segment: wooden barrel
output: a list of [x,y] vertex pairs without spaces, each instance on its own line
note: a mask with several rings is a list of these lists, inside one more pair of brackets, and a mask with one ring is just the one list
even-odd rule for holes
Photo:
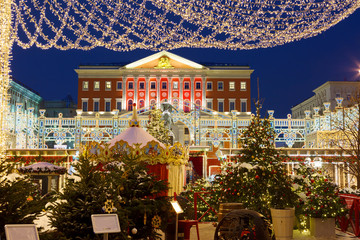
[[225,215],[234,210],[244,209],[243,208],[243,204],[241,203],[220,203],[218,215],[218,222],[220,222]]

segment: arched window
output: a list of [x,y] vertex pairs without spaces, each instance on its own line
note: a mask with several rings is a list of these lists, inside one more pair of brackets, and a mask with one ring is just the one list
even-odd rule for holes
[[128,111],[132,111],[133,109],[133,100],[129,99],[131,100],[128,100]]
[[140,100],[139,103],[139,108],[143,108],[145,104],[144,101],[145,100]]
[[156,103],[156,100],[152,99],[150,103],[150,108],[153,109]]
[[187,101],[185,101],[184,104],[184,112],[190,112],[190,103]]
[[197,99],[199,100],[196,100],[195,105],[196,103],[196,110],[200,110],[201,106],[201,100]]

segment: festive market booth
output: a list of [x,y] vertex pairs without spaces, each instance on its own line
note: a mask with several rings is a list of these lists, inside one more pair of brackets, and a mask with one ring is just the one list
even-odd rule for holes
[[59,181],[60,177],[58,176],[65,174],[67,171],[65,167],[63,167],[57,166],[48,162],[39,162],[34,164],[23,167],[21,167],[18,169],[21,174],[29,174],[31,177],[34,183],[38,184],[42,194],[45,194],[51,191],[59,191]]
[[174,192],[178,193],[182,191],[185,184],[186,173],[185,172],[185,167],[188,162],[188,148],[183,146],[179,143],[175,143],[174,145],[164,145],[139,126],[136,109],[134,107],[133,116],[129,123],[129,128],[128,128],[109,142],[105,143],[99,143],[93,142],[88,149],[90,158],[96,161],[99,161],[100,164],[105,165],[123,157],[127,157],[136,161],[143,162],[147,164],[149,174],[153,174],[159,177],[159,180],[164,180],[168,182],[170,189],[168,193],[170,197]]
[[[57,167],[61,167],[65,169],[65,173],[70,172],[71,164],[76,157],[78,151],[74,149],[8,149],[6,152],[6,161],[16,164],[17,168],[26,167],[38,163],[49,163]],[[48,183],[44,183],[49,181],[45,173],[38,173],[37,174],[35,170],[34,174],[27,172],[26,173],[31,175],[36,183],[42,188],[42,192],[45,193],[48,191]],[[56,189],[61,189],[65,186],[65,182],[68,174],[51,173],[51,170],[48,175],[51,175],[51,179],[59,179],[57,180],[50,180],[54,182],[54,187],[57,186]],[[37,179],[38,178],[42,178],[47,179],[43,181],[34,179],[35,175]]]

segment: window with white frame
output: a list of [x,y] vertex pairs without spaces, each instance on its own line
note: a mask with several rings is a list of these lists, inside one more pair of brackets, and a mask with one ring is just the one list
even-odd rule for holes
[[150,88],[152,89],[156,89],[156,81],[155,83],[154,81],[150,83]]
[[209,109],[213,109],[213,99],[206,99],[206,107]]
[[247,85],[246,87],[246,82],[242,81],[241,83],[240,90],[242,91],[246,91]]
[[139,89],[143,89],[141,90],[145,89],[145,82],[140,82],[139,85]]
[[184,84],[184,88],[185,90],[189,90],[190,88],[190,83],[189,82],[185,82]]
[[247,99],[241,99],[241,112],[247,112]]
[[117,81],[116,86],[117,86],[117,90],[122,90],[122,81]]
[[93,98],[93,110],[94,112],[98,112],[99,110],[99,98]]
[[82,88],[83,91],[88,91],[89,86],[89,82],[87,81],[83,81]]
[[218,112],[224,112],[224,99],[218,99]]
[[133,88],[134,90],[134,85],[133,81],[129,81],[131,82],[128,82],[128,89],[132,90]]
[[195,85],[195,89],[197,90],[201,90],[201,82],[196,82]]
[[223,91],[224,90],[223,81],[219,81],[218,84],[218,91]]
[[100,81],[94,81],[94,91],[99,91],[100,89]]
[[179,82],[175,81],[173,83],[173,89],[178,89],[178,83]]
[[120,111],[122,110],[122,100],[117,98],[116,101],[116,109]]
[[106,81],[105,84],[105,89],[106,91],[110,91],[111,89],[111,81]]
[[88,98],[82,98],[82,110],[83,112],[87,112],[88,110]]
[[229,84],[229,90],[231,91],[235,91],[235,82],[234,81],[230,81]]
[[234,110],[235,110],[236,106],[236,104],[235,106],[236,100],[234,99],[229,99],[229,110],[230,112]]
[[212,85],[213,87],[213,82],[211,81],[207,81],[207,90],[209,90],[209,91],[213,89],[213,88]]
[[111,110],[111,98],[105,98],[105,110],[106,112],[110,112]]

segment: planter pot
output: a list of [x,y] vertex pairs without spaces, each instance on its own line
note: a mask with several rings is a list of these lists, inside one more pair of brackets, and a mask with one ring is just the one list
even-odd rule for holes
[[220,203],[218,217],[218,222],[220,222],[224,216],[234,210],[238,210],[243,209],[243,204],[241,203]]
[[312,236],[319,238],[334,238],[336,237],[335,230],[335,218],[310,218],[310,232]]
[[271,208],[271,214],[274,232],[275,234],[276,240],[289,240],[293,238],[293,230],[295,214],[295,209],[293,208],[279,209],[275,209]]

